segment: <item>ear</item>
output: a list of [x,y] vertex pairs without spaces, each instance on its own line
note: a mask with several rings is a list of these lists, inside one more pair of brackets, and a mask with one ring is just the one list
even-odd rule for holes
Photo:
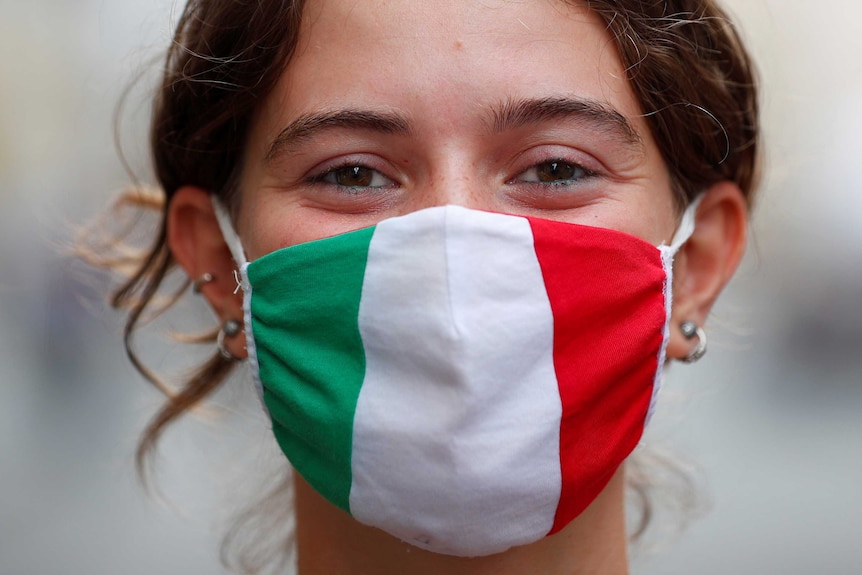
[[[221,324],[230,319],[242,321],[242,295],[236,292],[237,284],[234,274],[237,267],[225,242],[217,221],[210,194],[200,187],[186,186],[177,190],[171,199],[168,210],[167,233],[168,244],[175,259],[193,280],[209,273],[214,279],[200,286],[200,292],[207,300]],[[245,335],[241,333],[235,337],[225,339],[225,345],[235,357],[247,357]]]
[[674,261],[673,304],[667,357],[677,359],[685,357],[696,346],[696,341],[686,340],[679,326],[685,321],[692,321],[703,327],[715,301],[736,270],[744,254],[747,237],[748,208],[739,186],[726,180],[712,185],[705,193],[698,207],[694,232],[677,254]]

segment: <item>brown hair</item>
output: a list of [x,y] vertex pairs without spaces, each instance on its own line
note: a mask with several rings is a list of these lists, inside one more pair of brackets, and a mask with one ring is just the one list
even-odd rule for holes
[[[134,270],[113,295],[112,305],[128,310],[124,333],[127,352],[135,366],[167,395],[167,401],[145,429],[136,454],[139,470],[145,472],[146,462],[164,428],[213,392],[230,372],[231,364],[216,354],[176,391],[166,386],[138,360],[132,339],[143,313],[157,306],[155,296],[176,264],[166,242],[166,212],[173,193],[182,185],[194,185],[210,190],[231,205],[235,202],[244,146],[255,111],[275,85],[295,49],[303,6],[302,0],[188,0],[166,58],[164,75],[156,96],[151,129],[151,149],[160,190],[153,194],[128,193],[123,202],[161,212],[156,240],[135,262]],[[605,21],[659,149],[669,169],[678,203],[682,206],[702,190],[723,179],[737,183],[751,205],[757,181],[759,151],[757,91],[752,64],[732,23],[713,0],[586,0],[586,4]],[[177,292],[164,307],[176,301]],[[117,262],[104,257],[102,263]]]
[[[177,266],[167,244],[167,207],[173,193],[182,185],[195,185],[210,190],[231,206],[236,196],[243,149],[249,126],[256,108],[277,82],[295,47],[303,4],[302,0],[258,2],[229,0],[189,0],[177,26],[173,41],[166,55],[164,75],[155,98],[149,143],[160,190],[130,190],[121,199],[118,208],[133,206],[162,213],[153,245],[141,257],[136,268],[110,298],[113,307],[129,310],[124,329],[125,349],[134,366],[167,397],[166,403],[150,422],[141,438],[136,454],[137,469],[145,477],[147,456],[151,454],[162,432],[170,423],[211,394],[230,373],[232,363],[216,353],[196,371],[178,391],[169,388],[140,359],[133,345],[133,336],[144,313],[156,304],[155,296],[164,280]],[[176,301],[177,297],[171,297],[154,312],[159,313]],[[101,257],[102,262],[116,267],[116,259]],[[198,341],[215,341],[215,333]],[[181,291],[190,285],[186,280]]]
[[628,71],[630,83],[646,117],[657,145],[669,169],[677,195],[681,200],[690,199],[714,183],[725,180],[737,183],[751,207],[758,180],[759,158],[759,127],[756,83],[752,62],[729,18],[714,2],[706,0],[649,1],[643,0],[621,1],[588,0],[587,5],[605,21]]

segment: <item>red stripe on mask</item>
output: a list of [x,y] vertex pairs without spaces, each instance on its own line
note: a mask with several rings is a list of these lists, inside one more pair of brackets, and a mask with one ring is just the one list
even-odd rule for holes
[[554,317],[554,363],[562,405],[560,437],[560,460],[562,476],[562,490],[551,534],[563,528],[596,498],[640,440],[651,398],[658,365],[666,316],[663,288],[666,277],[658,248],[633,236],[606,229],[572,225],[530,218],[536,250]]

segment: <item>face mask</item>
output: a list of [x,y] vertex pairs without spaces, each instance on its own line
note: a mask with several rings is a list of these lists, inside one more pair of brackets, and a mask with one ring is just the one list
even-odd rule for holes
[[673,255],[693,230],[694,204],[686,213],[672,245],[659,247],[614,230],[445,206],[384,220],[374,227],[278,250],[248,264],[225,210],[217,205],[220,223],[241,271],[249,361],[279,444],[298,473],[324,497],[362,523],[379,528],[411,544],[438,553],[462,556],[490,555],[556,533],[581,513],[600,493],[639,440],[656,402],[668,339]]

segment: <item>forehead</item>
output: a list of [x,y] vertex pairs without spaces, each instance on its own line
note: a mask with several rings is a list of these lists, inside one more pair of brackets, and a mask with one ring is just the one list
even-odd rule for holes
[[580,3],[549,0],[312,0],[306,3],[296,52],[274,96],[278,111],[299,114],[322,108],[366,107],[370,101],[382,106],[409,109],[417,115],[427,111],[437,116],[448,109],[488,106],[510,99],[571,95],[608,103],[629,118],[640,114],[614,45],[601,20]]

